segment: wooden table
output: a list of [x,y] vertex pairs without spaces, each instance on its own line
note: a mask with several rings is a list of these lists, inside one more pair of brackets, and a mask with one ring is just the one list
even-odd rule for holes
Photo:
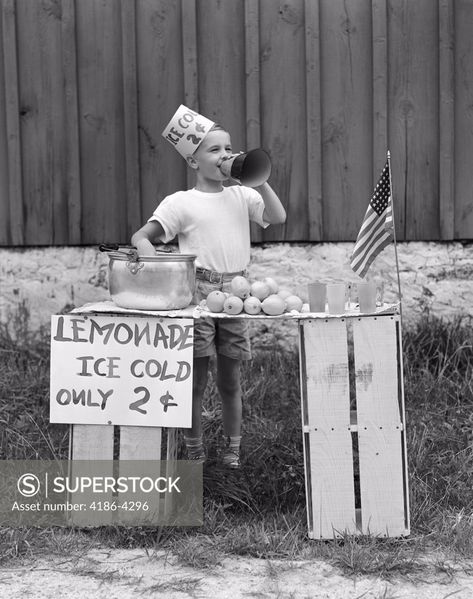
[[[342,315],[303,312],[286,314],[276,317],[239,315],[249,319],[292,319],[299,330],[302,429],[304,450],[308,533],[311,539],[329,539],[346,534],[371,534],[386,537],[409,535],[409,513],[401,334],[400,319],[396,305],[385,305],[370,315],[360,314],[355,306]],[[70,459],[117,459],[128,460],[151,459],[175,459],[177,447],[177,429],[167,429],[167,448],[162,452],[162,431],[160,427],[121,426],[118,453],[114,447],[114,427],[103,425],[72,425]],[[135,311],[118,308],[111,302],[100,302],[75,309],[75,314],[136,314],[161,317],[197,318],[208,313],[195,306],[175,311]],[[216,318],[236,318],[225,314],[211,314]]]

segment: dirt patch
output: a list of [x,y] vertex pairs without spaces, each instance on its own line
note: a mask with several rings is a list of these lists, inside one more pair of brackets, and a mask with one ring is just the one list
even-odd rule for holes
[[452,596],[458,599],[466,599],[473,596],[473,577],[468,576],[469,569],[464,565],[450,564],[436,558],[426,563],[425,568],[410,579],[396,578],[388,581],[373,577],[346,577],[336,568],[320,560],[300,561],[261,560],[253,558],[239,557],[224,558],[219,566],[209,569],[197,569],[180,565],[176,558],[163,552],[150,554],[142,550],[115,550],[103,548],[90,550],[73,556],[43,556],[39,559],[11,563],[0,570],[0,596],[12,599],[22,598],[45,599],[126,599],[140,597],[153,597],[179,599],[188,597],[222,599],[254,597],[258,598],[299,599],[312,598],[349,599],[361,598],[370,599],[385,598],[445,599]]

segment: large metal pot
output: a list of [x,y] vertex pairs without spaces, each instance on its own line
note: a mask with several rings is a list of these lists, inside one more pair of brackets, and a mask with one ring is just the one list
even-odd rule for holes
[[129,247],[122,247],[112,244],[102,244],[99,249],[108,253],[109,261],[109,292],[114,303],[123,308],[147,310],[168,310],[186,308],[191,302],[195,288],[195,255],[166,252],[159,252],[154,256],[139,257],[135,248]]

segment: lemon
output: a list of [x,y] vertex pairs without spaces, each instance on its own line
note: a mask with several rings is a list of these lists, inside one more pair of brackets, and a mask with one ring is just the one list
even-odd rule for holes
[[278,283],[272,278],[271,277],[267,277],[262,281],[268,285],[271,294],[275,294],[278,293],[279,287]]
[[272,294],[262,301],[262,309],[265,314],[273,316],[283,314],[286,308],[286,301],[276,294]]
[[251,284],[250,291],[251,295],[257,298],[262,301],[271,294],[271,290],[267,284],[261,281],[256,281]]
[[291,290],[285,288],[281,288],[278,292],[277,294],[283,299],[285,299],[290,296],[294,294],[293,293]]
[[218,290],[214,290],[208,294],[206,301],[208,309],[212,312],[218,313],[223,311],[223,308],[226,297],[224,293]]
[[223,310],[228,314],[235,315],[240,313],[243,309],[243,301],[239,296],[232,295],[225,299],[223,306]]
[[232,279],[231,284],[231,290],[234,296],[244,299],[249,296],[250,292],[250,284],[248,280],[244,277],[239,274]]
[[291,295],[285,298],[286,305],[286,308],[288,311],[295,310],[299,312],[301,311],[303,304],[303,303],[302,299],[295,295]]
[[250,296],[244,300],[243,305],[244,311],[249,314],[254,315],[260,313],[262,308],[260,299],[254,296]]

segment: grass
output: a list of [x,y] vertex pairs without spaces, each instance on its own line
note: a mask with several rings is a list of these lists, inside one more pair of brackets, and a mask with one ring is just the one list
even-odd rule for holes
[[458,320],[448,325],[439,320],[431,319],[420,323],[414,331],[405,335],[404,344],[405,384],[408,432],[407,436],[411,487],[412,522],[415,530],[427,535],[433,530],[439,540],[466,555],[472,555],[473,543],[470,539],[472,531],[473,497],[471,491],[473,487],[473,333],[471,323]]
[[[388,578],[397,575],[416,576],[427,568],[441,576],[450,571],[452,563],[473,557],[473,327],[471,321],[459,319],[452,322],[427,317],[403,333],[408,455],[412,535],[406,539],[379,539],[368,536],[354,538],[347,536],[329,542],[309,541],[307,534],[297,351],[259,350],[252,361],[243,367],[244,415],[244,466],[240,474],[223,471],[217,459],[221,435],[221,410],[212,376],[205,403],[204,432],[210,459],[204,473],[204,526],[190,529],[105,527],[89,530],[51,529],[0,529],[0,562],[42,550],[64,554],[74,548],[85,549],[95,544],[104,544],[111,547],[143,547],[149,554],[166,549],[182,563],[204,569],[215,567],[228,555],[252,556],[268,560],[294,560],[322,558],[338,566],[348,574],[378,574]],[[24,334],[14,341],[4,328],[0,333],[0,459],[66,459],[68,451],[68,426],[48,424],[49,348],[47,336]],[[442,556],[426,562],[425,555],[442,548]]]

